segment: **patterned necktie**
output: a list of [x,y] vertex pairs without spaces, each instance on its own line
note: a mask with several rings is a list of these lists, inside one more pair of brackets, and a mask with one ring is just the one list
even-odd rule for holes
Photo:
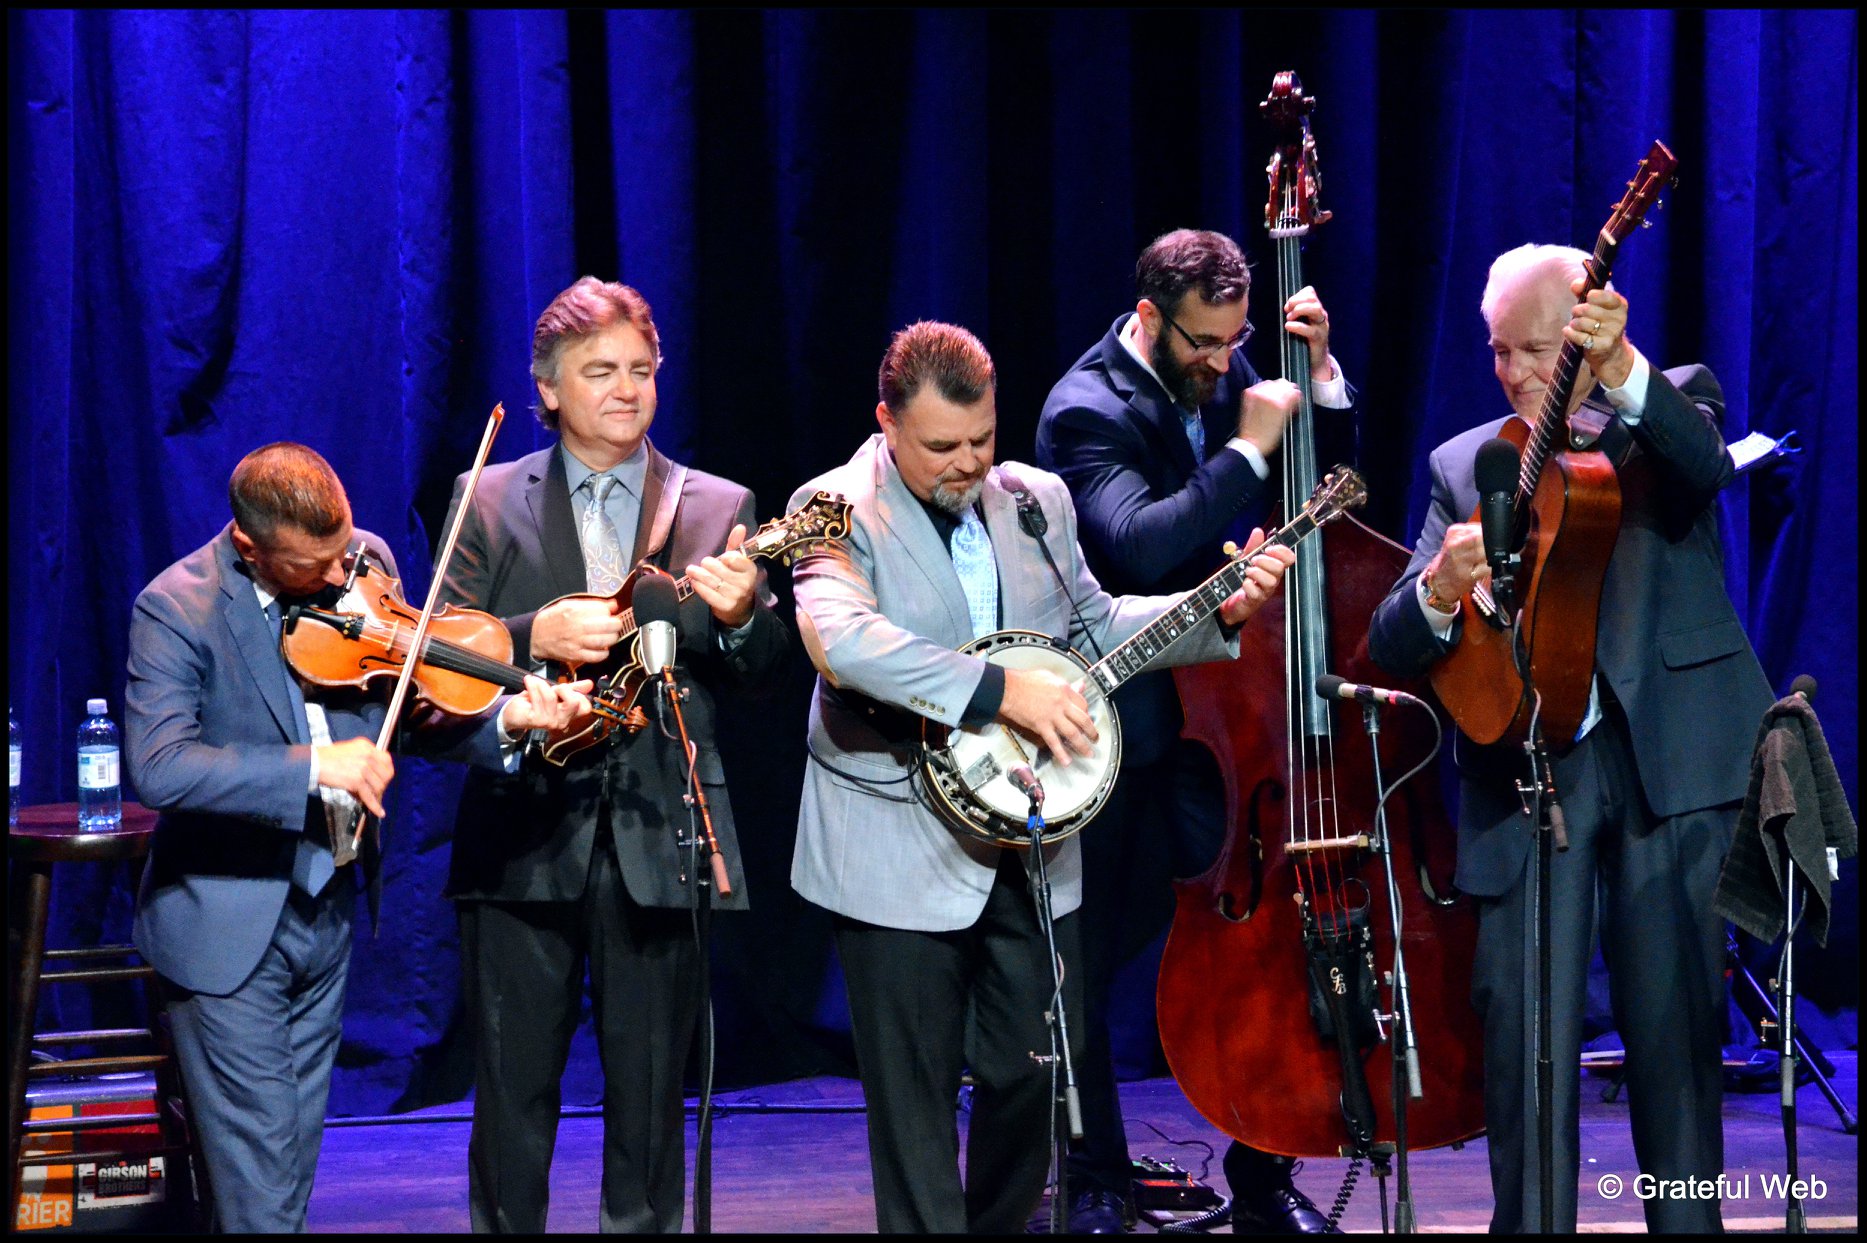
[[1205,436],[1202,419],[1198,411],[1187,412],[1182,409],[1181,416],[1185,430],[1194,453],[1196,464],[1203,464],[1205,457]]
[[590,494],[581,519],[580,536],[587,574],[587,590],[592,594],[609,595],[619,589],[625,579],[624,556],[616,527],[606,511],[605,501],[609,491],[618,481],[613,475],[602,473],[588,477],[581,487]]
[[950,538],[950,551],[968,606],[974,638],[982,637],[998,629],[998,574],[990,539],[975,507],[968,506]]
[[[334,875],[336,866],[330,846],[329,817],[334,809],[320,797],[320,814],[307,813],[307,826],[296,841],[291,879],[293,884],[312,897],[319,895]],[[316,742],[309,725],[309,715],[296,679],[286,670],[286,680],[295,709],[301,713],[301,721],[310,741]],[[281,637],[282,619],[279,604],[275,599],[265,610],[276,642]]]

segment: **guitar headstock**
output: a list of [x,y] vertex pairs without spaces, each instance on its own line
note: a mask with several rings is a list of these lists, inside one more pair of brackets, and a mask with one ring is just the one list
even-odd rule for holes
[[1260,112],[1277,133],[1277,144],[1266,171],[1270,185],[1265,224],[1275,237],[1281,231],[1301,230],[1327,222],[1333,214],[1319,207],[1320,180],[1314,139],[1310,132],[1308,117],[1316,102],[1314,98],[1303,94],[1303,88],[1294,71],[1284,71],[1275,75],[1270,95],[1260,103]]
[[1660,195],[1675,182],[1678,163],[1677,159],[1664,143],[1656,140],[1648,154],[1640,163],[1634,176],[1628,183],[1628,190],[1613,210],[1602,232],[1616,243],[1622,241],[1641,225],[1648,210],[1657,204]]
[[1345,465],[1339,465],[1328,472],[1313,492],[1303,511],[1319,527],[1348,511],[1362,506],[1367,498],[1366,483],[1355,470]]
[[851,504],[841,496],[819,490],[798,508],[761,526],[757,533],[745,541],[741,549],[749,556],[775,558],[787,565],[809,546],[846,537],[850,530]]

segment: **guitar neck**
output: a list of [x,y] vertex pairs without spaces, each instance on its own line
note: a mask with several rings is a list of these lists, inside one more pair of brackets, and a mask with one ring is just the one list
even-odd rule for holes
[[[1545,464],[1563,435],[1569,406],[1584,360],[1584,353],[1580,346],[1565,339],[1532,434],[1521,456],[1516,511],[1518,532],[1524,529],[1530,502]],[[1598,238],[1594,253],[1585,266],[1586,284],[1578,300],[1607,283],[1618,245],[1605,231]]]
[[[1243,587],[1252,557],[1238,556],[1162,614],[1109,653],[1089,670],[1092,682],[1105,694],[1109,694],[1140,672],[1175,642],[1218,612],[1223,603]],[[1265,539],[1264,547],[1274,544],[1293,549],[1320,525],[1307,506],[1296,518]]]

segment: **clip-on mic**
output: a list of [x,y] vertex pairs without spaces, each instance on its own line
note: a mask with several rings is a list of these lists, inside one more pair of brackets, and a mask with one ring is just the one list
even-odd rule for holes
[[644,671],[651,677],[659,677],[663,703],[673,708],[684,758],[688,769],[688,789],[684,800],[699,811],[714,884],[722,898],[733,893],[715,835],[705,794],[696,774],[697,749],[688,736],[680,703],[681,693],[675,684],[674,657],[677,645],[678,593],[674,580],[664,573],[644,567],[630,598],[639,636],[639,651]]

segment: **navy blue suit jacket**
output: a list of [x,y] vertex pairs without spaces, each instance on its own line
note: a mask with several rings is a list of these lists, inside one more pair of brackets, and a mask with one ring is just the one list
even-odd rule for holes
[[[1195,588],[1221,565],[1225,538],[1245,539],[1252,524],[1261,524],[1276,494],[1243,456],[1222,447],[1236,434],[1241,394],[1261,379],[1240,350],[1234,350],[1212,398],[1199,408],[1207,449],[1206,461],[1196,462],[1178,409],[1161,385],[1124,347],[1118,334],[1132,313],[1126,311],[1053,387],[1040,416],[1035,453],[1037,464],[1063,477],[1073,497],[1085,559],[1099,582],[1112,594],[1166,594]],[[1124,731],[1124,764],[1141,765],[1159,757],[1178,734],[1182,716],[1170,673],[1157,670],[1132,679],[1115,696]]]
[[[1597,627],[1596,667],[1627,714],[1642,789],[1655,816],[1670,816],[1743,800],[1758,723],[1773,698],[1725,587],[1715,496],[1735,473],[1719,429],[1723,408],[1721,388],[1707,368],[1692,366],[1664,372],[1653,370],[1642,420],[1632,428],[1611,417],[1597,447],[1616,462],[1623,502],[1621,528],[1606,572]],[[1369,637],[1370,654],[1383,668],[1399,676],[1421,676],[1452,648],[1434,635],[1415,597],[1417,577],[1440,548],[1448,525],[1469,520],[1479,501],[1472,473],[1477,449],[1505,424],[1500,418],[1449,439],[1431,454],[1432,501],[1411,562],[1375,614]],[[1480,748],[1461,735],[1456,748],[1461,776],[1457,884],[1468,893],[1496,897],[1513,884],[1534,836],[1511,785],[1521,756],[1510,748]]]
[[[297,837],[310,825],[322,826],[322,806],[310,797],[311,744],[302,702],[293,700],[289,673],[248,574],[231,540],[231,523],[215,539],[163,571],[134,602],[129,639],[126,727],[127,772],[142,803],[160,813],[138,898],[132,939],[159,973],[192,991],[225,996],[248,977],[269,943],[290,886]],[[379,694],[319,691],[333,741],[379,734],[386,708]],[[443,730],[442,739],[482,764],[498,765],[497,725],[489,718]],[[378,538],[356,531],[393,574],[394,562]],[[364,860],[371,886],[380,883],[372,855]]]

